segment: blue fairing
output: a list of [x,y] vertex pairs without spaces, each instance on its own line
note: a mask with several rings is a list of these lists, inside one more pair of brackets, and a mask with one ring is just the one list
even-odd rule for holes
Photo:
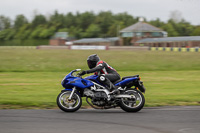
[[[94,84],[92,81],[93,81],[103,86],[97,79],[98,77],[98,75],[92,75],[84,78],[78,77],[73,76],[72,73],[76,71],[73,71],[71,72],[67,75],[66,75],[61,84],[62,84],[63,87],[67,89],[72,89],[73,87],[77,87],[83,89],[88,88],[95,85]],[[125,86],[128,85],[126,84],[135,80],[138,80],[138,77],[133,77],[129,78],[126,78],[123,80],[115,84],[115,86]]]
[[97,83],[104,86],[104,85],[99,82],[97,78],[98,78],[98,75],[93,75],[86,77],[83,79],[95,81]]
[[73,88],[71,87],[75,86],[79,88],[83,88],[81,89],[87,88],[94,85],[91,81],[85,79],[79,78],[81,77],[76,77],[72,76],[73,71],[71,72],[66,76],[65,77],[62,82],[63,83],[61,83],[64,88]]
[[[117,86],[123,86],[130,82],[134,80],[137,80],[139,78],[137,77],[133,77],[131,78],[127,78],[121,81],[114,85]],[[97,79],[98,77],[98,75],[92,75],[85,78],[87,80],[92,80],[102,85]]]
[[123,86],[130,82],[134,80],[137,80],[139,78],[137,77],[133,77],[131,78],[127,78],[121,81],[114,85],[117,86]]
[[91,75],[89,76],[84,78],[84,79],[89,80],[94,79],[92,80],[97,80],[98,76],[99,75]]
[[61,91],[72,91],[72,89],[70,89],[65,88],[65,89]]

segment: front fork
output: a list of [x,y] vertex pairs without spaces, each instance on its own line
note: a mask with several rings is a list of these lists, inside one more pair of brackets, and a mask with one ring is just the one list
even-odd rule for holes
[[68,99],[71,100],[74,93],[75,93],[76,89],[76,87],[74,87],[73,86],[72,91]]

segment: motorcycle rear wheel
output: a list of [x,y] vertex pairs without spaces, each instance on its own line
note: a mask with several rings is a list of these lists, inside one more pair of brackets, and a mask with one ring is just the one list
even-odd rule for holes
[[82,104],[82,100],[80,96],[76,93],[74,93],[71,100],[68,99],[71,93],[71,91],[63,91],[65,92],[61,92],[57,97],[57,104],[60,109],[66,112],[74,112],[78,110],[81,106]]
[[143,107],[145,103],[145,99],[143,95],[140,91],[133,89],[128,89],[123,93],[126,94],[133,96],[135,98],[129,99],[131,98],[122,98],[120,102],[119,103],[120,108],[127,112],[136,112],[140,111]]

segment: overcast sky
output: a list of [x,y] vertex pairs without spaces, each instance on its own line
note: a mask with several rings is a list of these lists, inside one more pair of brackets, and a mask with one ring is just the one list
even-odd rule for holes
[[200,25],[200,0],[0,0],[0,14],[14,19],[16,15],[22,14],[26,16],[28,19],[32,19],[34,15],[34,10],[41,14],[46,15],[52,14],[56,9],[60,13],[65,13],[71,12],[76,13],[77,11],[81,12],[89,11],[93,11],[97,13],[101,11],[111,11],[116,14],[117,13],[126,12],[134,17],[141,16],[145,17],[148,21],[150,20],[154,20],[159,17],[161,20],[166,22],[169,18],[171,12],[176,10],[180,12],[182,17],[187,21],[195,25]]

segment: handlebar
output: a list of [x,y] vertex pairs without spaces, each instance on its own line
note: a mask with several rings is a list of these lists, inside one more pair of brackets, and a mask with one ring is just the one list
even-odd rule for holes
[[76,69],[72,71],[72,76],[74,72],[78,72],[79,71],[79,73],[77,73],[77,75],[76,76],[81,78],[83,76],[80,75],[81,69]]
[[77,71],[81,71],[81,69],[74,69]]

